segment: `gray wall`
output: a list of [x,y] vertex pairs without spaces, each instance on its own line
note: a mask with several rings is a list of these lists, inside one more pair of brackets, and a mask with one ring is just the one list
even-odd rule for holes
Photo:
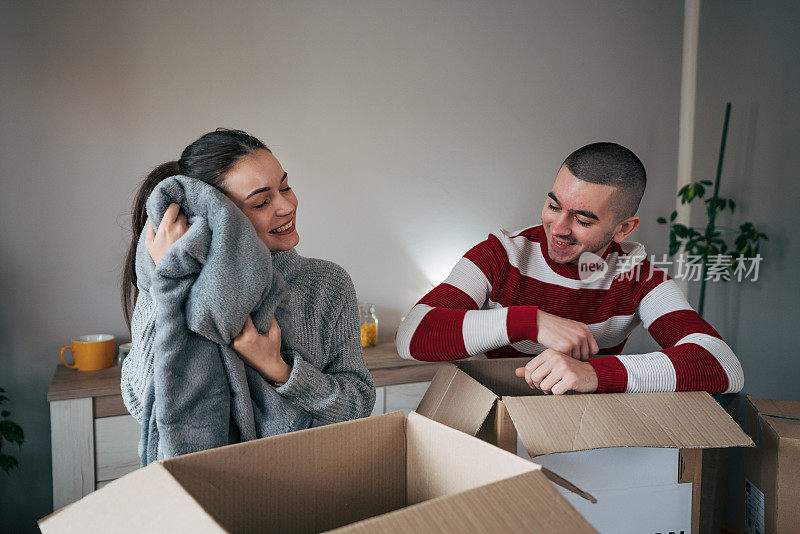
[[[683,9],[682,1],[532,2],[378,2],[366,1],[201,3],[197,2],[3,2],[0,6],[0,255],[1,333],[4,340],[0,384],[11,392],[13,418],[25,428],[27,441],[20,456],[21,468],[9,478],[0,473],[0,522],[10,528],[30,527],[51,508],[49,415],[45,395],[61,347],[72,335],[107,332],[127,341],[118,295],[118,277],[128,238],[128,213],[137,184],[154,165],[177,157],[184,145],[216,126],[240,127],[266,140],[288,171],[300,201],[298,220],[302,254],[335,260],[351,272],[360,298],[376,303],[384,338],[392,335],[401,317],[474,244],[499,227],[511,229],[538,223],[541,206],[561,160],[574,148],[596,140],[613,140],[631,147],[646,164],[651,182],[641,210],[646,224],[633,235],[655,252],[663,252],[666,237],[654,218],[672,210],[676,169]],[[639,331],[629,349],[646,351],[654,345]]]
[[[716,169],[725,103],[731,101],[732,109],[720,194],[734,198],[738,205],[735,213],[724,217],[722,223],[735,228],[744,221],[751,221],[770,237],[760,251],[763,257],[758,282],[708,284],[705,317],[720,330],[743,364],[745,377],[744,393],[759,397],[800,400],[800,360],[795,339],[800,321],[800,279],[796,271],[800,262],[800,242],[797,237],[800,220],[800,79],[800,6],[796,1],[732,2],[725,0],[703,0],[701,7],[698,65],[694,159],[694,173],[697,178],[713,178]],[[727,523],[737,525],[742,497],[741,451],[733,451],[727,497]],[[702,214],[694,212],[694,224],[704,223]],[[696,302],[697,287],[691,287],[692,303]]]
[[[794,1],[753,3],[704,0],[702,4],[699,44],[694,157],[694,173],[697,178],[713,179],[716,171],[725,104],[731,101],[732,109],[720,193],[737,201],[736,213],[723,216],[722,223],[735,229],[744,221],[751,221],[770,237],[760,250],[763,258],[757,283],[708,284],[706,316],[715,324],[739,357],[745,371],[745,392],[755,396],[800,400],[800,360],[789,340],[800,319],[800,277],[796,274],[800,260],[800,242],[796,234],[800,221],[800,76],[800,4]],[[703,213],[693,212],[693,224],[705,224]]]

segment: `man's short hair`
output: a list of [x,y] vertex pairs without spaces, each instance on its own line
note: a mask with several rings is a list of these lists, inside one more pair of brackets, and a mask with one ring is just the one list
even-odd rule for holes
[[602,142],[590,144],[578,149],[569,155],[562,164],[577,178],[584,181],[599,184],[615,186],[618,190],[612,198],[613,207],[619,221],[635,215],[646,187],[646,175],[644,166],[638,157],[630,150],[616,143]]

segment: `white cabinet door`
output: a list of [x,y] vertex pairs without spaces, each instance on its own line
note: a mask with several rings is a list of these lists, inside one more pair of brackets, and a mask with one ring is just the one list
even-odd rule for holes
[[384,410],[385,406],[385,393],[386,387],[376,387],[376,397],[374,407],[370,416],[382,415],[386,412]]
[[102,482],[118,478],[139,468],[140,462],[138,451],[138,444],[141,430],[137,421],[131,415],[123,415],[96,419],[94,423],[95,437],[96,469],[96,480],[98,484]]
[[415,411],[431,382],[419,382],[415,383],[387,386],[385,388],[385,406],[384,413],[389,413],[394,411],[401,410],[407,416],[410,412]]

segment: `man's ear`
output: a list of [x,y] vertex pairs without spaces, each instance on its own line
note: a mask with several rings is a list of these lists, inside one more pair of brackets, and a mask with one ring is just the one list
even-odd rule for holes
[[621,243],[637,229],[640,223],[640,218],[637,216],[632,216],[622,221],[617,225],[613,239],[616,243]]

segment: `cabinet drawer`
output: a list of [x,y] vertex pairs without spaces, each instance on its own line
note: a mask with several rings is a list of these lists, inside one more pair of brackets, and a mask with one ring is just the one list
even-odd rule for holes
[[94,419],[96,468],[96,483],[115,479],[139,468],[138,443],[141,431],[138,422],[130,415]]

